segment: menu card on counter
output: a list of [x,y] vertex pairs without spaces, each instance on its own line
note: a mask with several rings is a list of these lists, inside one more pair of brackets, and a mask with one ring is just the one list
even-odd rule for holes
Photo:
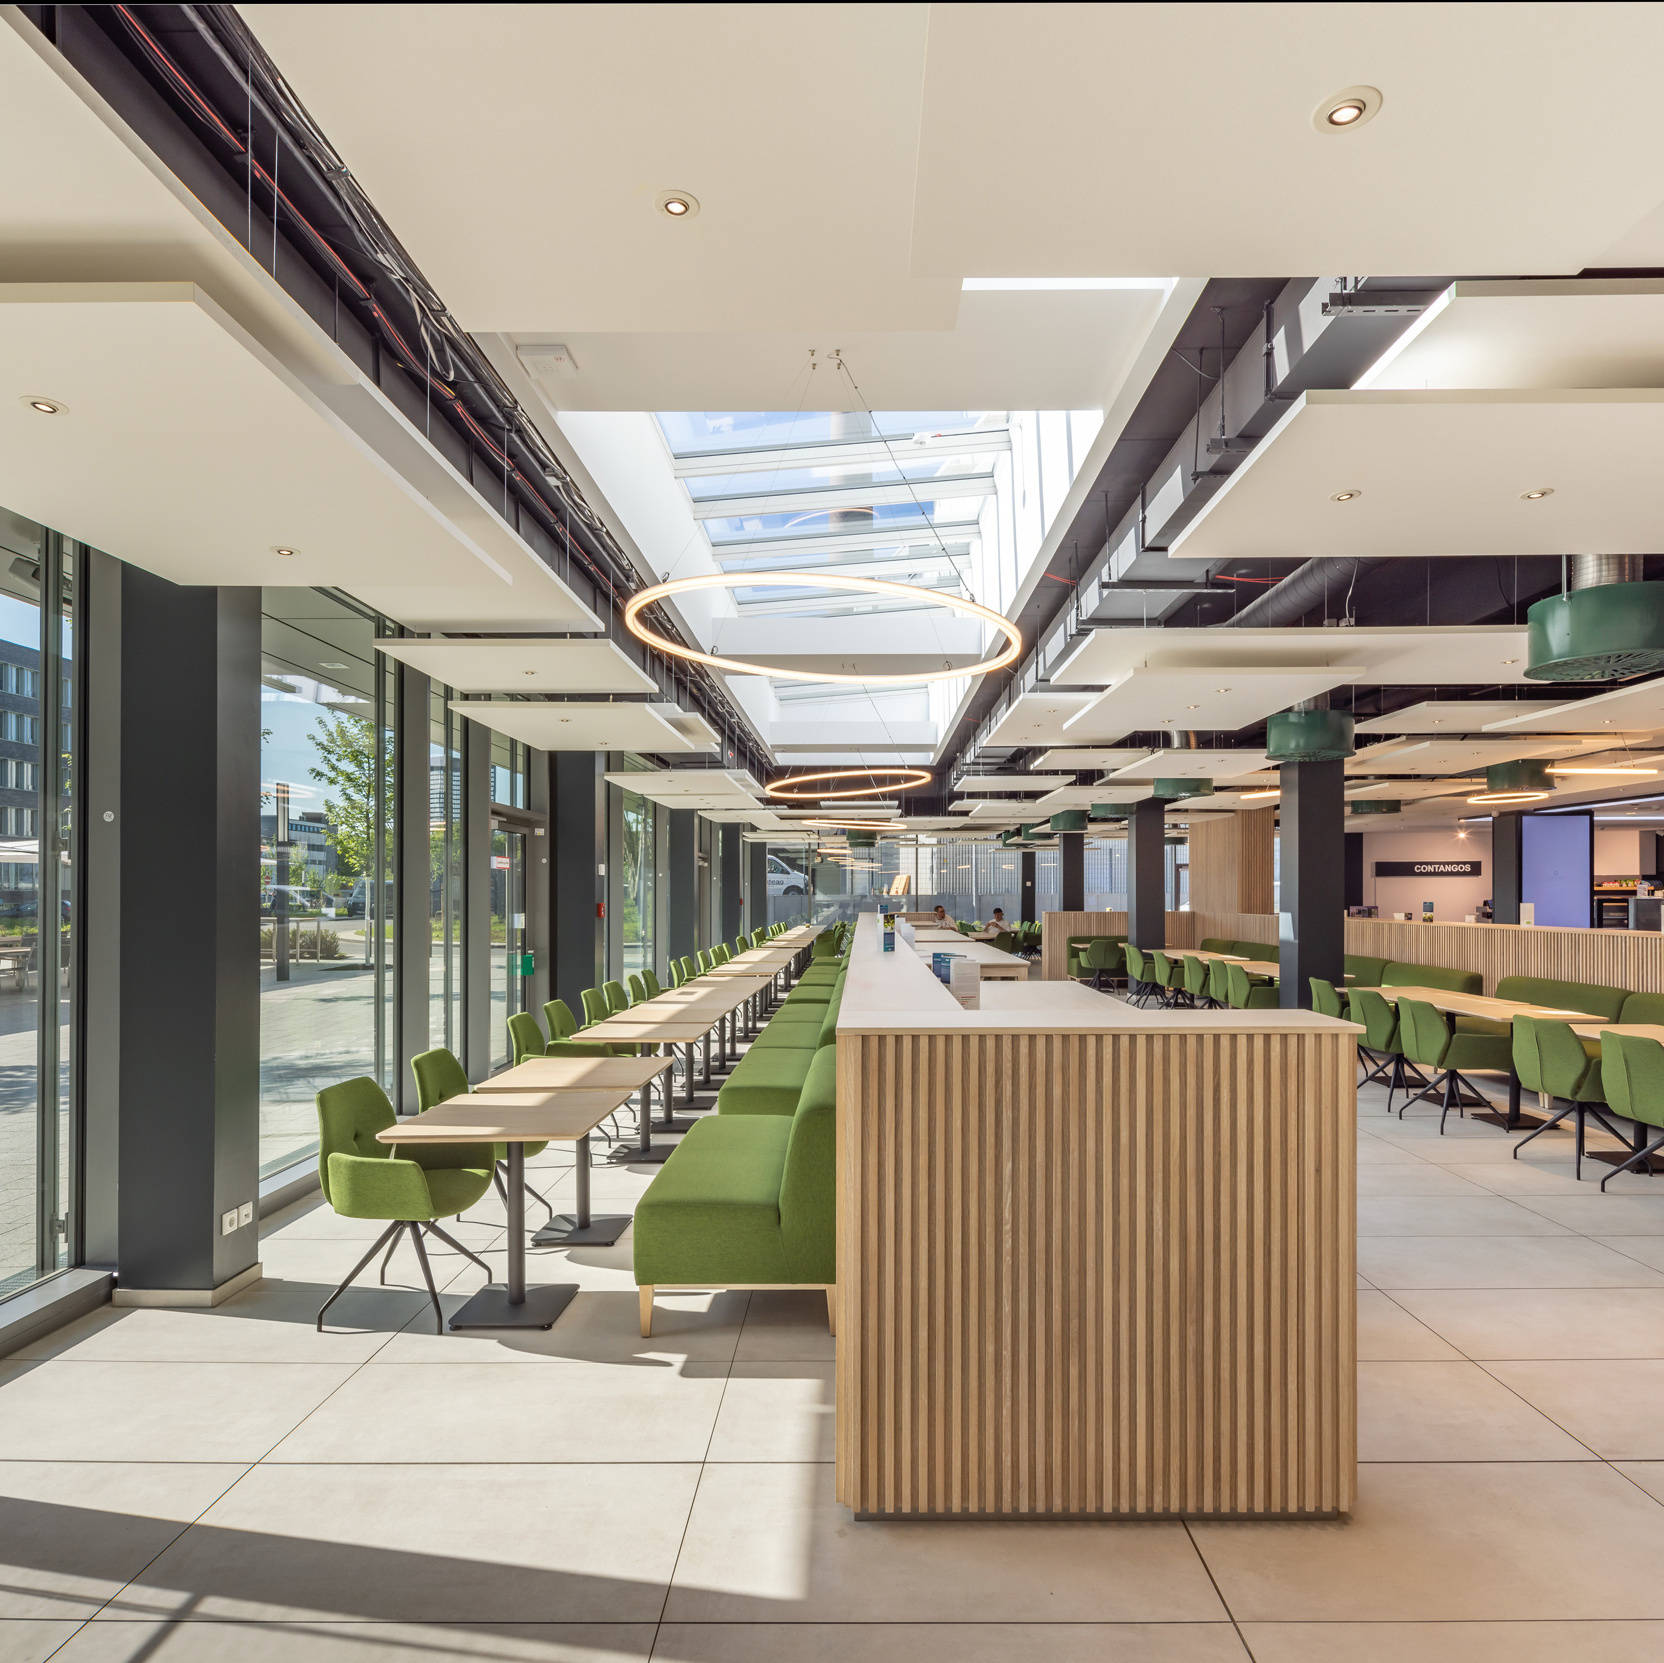
[[954,955],[950,971],[948,984],[950,993],[956,998],[964,1009],[980,1009],[980,967],[975,961],[961,955]]

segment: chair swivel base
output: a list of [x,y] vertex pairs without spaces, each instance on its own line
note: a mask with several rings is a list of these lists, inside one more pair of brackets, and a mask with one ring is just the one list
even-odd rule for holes
[[[559,1214],[531,1236],[532,1245],[539,1247],[585,1245],[614,1245],[632,1222],[628,1215],[606,1215],[593,1217],[586,1223],[580,1224],[575,1214]],[[658,1157],[655,1150],[650,1158]]]
[[558,1284],[526,1288],[523,1301],[511,1303],[508,1289],[500,1284],[491,1284],[476,1293],[451,1317],[448,1326],[452,1331],[480,1329],[550,1329],[579,1291],[578,1284]]

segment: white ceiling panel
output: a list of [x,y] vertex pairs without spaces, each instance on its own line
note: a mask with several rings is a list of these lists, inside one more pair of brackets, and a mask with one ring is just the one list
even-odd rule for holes
[[[1315,390],[1302,395],[1168,547],[1172,557],[1213,560],[1370,557],[1547,555],[1652,552],[1659,540],[1656,497],[1651,481],[1664,440],[1664,388],[1602,390],[1390,391]],[[1554,493],[1534,502],[1523,498],[1534,489]],[[1358,493],[1351,501],[1332,500],[1344,491]]]
[[1068,769],[1080,772],[1112,770],[1138,760],[1150,754],[1147,748],[1123,748],[1101,747],[1079,748],[1049,748],[1036,759],[1036,767],[1044,769]]
[[[690,808],[757,807],[761,786],[748,771],[694,767],[625,771],[606,774],[607,782],[636,792],[664,805]],[[661,705],[654,707],[662,716],[675,707]]]
[[1523,700],[1423,701],[1388,714],[1357,721],[1354,732],[1361,734],[1479,734],[1489,725],[1518,718],[1527,718],[1560,708],[1559,700]]
[[1243,778],[1263,772],[1268,766],[1263,748],[1209,749],[1178,749],[1156,753],[1114,771],[1111,779],[1203,778],[1240,782]]
[[1654,279],[1579,279],[1519,282],[1463,281],[1453,284],[1355,384],[1363,389],[1550,388],[1664,387],[1664,284]]
[[1352,678],[1356,671],[1334,668],[1238,667],[1230,670],[1200,669],[1133,669],[1064,724],[1070,737],[1114,739],[1130,732],[1156,729],[1226,731],[1248,726]]
[[1407,778],[1356,783],[1348,782],[1344,793],[1347,798],[1410,800],[1433,798],[1462,792],[1483,789],[1483,777],[1448,777],[1428,780]]
[[658,691],[658,684],[613,641],[597,637],[562,640],[523,637],[414,639],[391,637],[376,642],[382,652],[463,693],[580,694],[632,694]]
[[1591,697],[1552,705],[1547,710],[1520,717],[1505,718],[1492,724],[1489,731],[1527,733],[1550,730],[1565,733],[1584,732],[1610,739],[1614,729],[1650,732],[1664,726],[1664,677],[1631,683]]
[[1096,693],[1045,685],[1026,691],[1011,704],[991,726],[985,742],[992,747],[1010,747],[1065,744],[1070,737],[1065,731],[1065,722],[1096,699]]
[[1345,765],[1347,773],[1370,774],[1454,774],[1471,772],[1513,760],[1573,754],[1588,747],[1588,741],[1562,735],[1551,737],[1529,734],[1511,738],[1491,737],[1415,740],[1387,740],[1358,749]]
[[676,753],[690,751],[693,746],[650,705],[643,703],[593,703],[577,701],[538,702],[502,700],[451,701],[450,709],[488,724],[495,730],[534,747],[550,751],[605,750],[634,750],[652,753]]
[[1095,803],[1121,804],[1139,801],[1150,795],[1146,784],[1105,783],[1096,785],[1073,785],[1059,788],[1036,800],[1033,807],[1049,812],[1062,809],[1087,807]]
[[1089,632],[1052,672],[1052,686],[1105,687],[1136,668],[1218,670],[1260,667],[1359,667],[1356,678],[1360,683],[1447,686],[1454,684],[1491,685],[1525,681],[1526,626],[1497,626],[1232,628],[1105,627]]
[[721,738],[716,729],[702,716],[695,712],[687,712],[670,703],[653,703],[652,708],[659,714],[688,741],[693,750],[704,754],[719,755],[722,747]]
[[954,793],[970,793],[989,790],[1021,792],[1043,792],[1072,782],[1074,775],[1013,772],[965,774],[953,787]]

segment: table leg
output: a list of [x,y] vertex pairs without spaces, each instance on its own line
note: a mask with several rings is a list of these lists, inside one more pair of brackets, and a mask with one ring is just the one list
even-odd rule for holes
[[540,1246],[567,1245],[611,1245],[617,1242],[632,1220],[626,1215],[591,1217],[591,1156],[590,1141],[587,1135],[577,1139],[575,1176],[576,1186],[576,1209],[574,1214],[558,1215],[533,1236],[534,1244]]
[[694,1099],[694,1077],[696,1042],[689,1041],[685,1047],[684,1092],[684,1106],[692,1107]]
[[448,1323],[453,1331],[499,1328],[550,1328],[578,1292],[577,1284],[547,1285],[528,1290],[525,1280],[525,1225],[524,1216],[525,1170],[524,1144],[510,1141],[508,1148],[507,1200],[506,1285],[488,1285],[470,1298]]

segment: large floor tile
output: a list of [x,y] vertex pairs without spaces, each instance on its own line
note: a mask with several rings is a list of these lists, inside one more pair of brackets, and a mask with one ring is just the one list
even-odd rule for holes
[[1359,1361],[1420,1360],[1459,1360],[1458,1353],[1384,1293],[1372,1290],[1359,1291],[1357,1299],[1357,1340]]
[[1647,1493],[1664,1504],[1664,1461],[1659,1462],[1619,1463],[1615,1465],[1626,1477]]
[[1558,1224],[1590,1236],[1639,1235],[1664,1236],[1664,1181],[1652,1180],[1660,1186],[1660,1193],[1650,1195],[1599,1193],[1598,1180],[1608,1169],[1598,1164],[1586,1164],[1583,1195],[1547,1195],[1526,1197],[1523,1204]]
[[1492,1375],[1604,1458],[1616,1460],[1664,1460],[1664,1360],[1631,1360],[1498,1362],[1487,1365]]
[[704,1470],[664,1617],[674,1622],[1173,1622],[1218,1620],[1225,1615],[1182,1526],[855,1521],[833,1498],[833,1470],[828,1465],[709,1465]]
[[[320,1306],[362,1255],[370,1242],[285,1236],[263,1239],[259,1253],[266,1284],[305,1285],[317,1295],[316,1302]],[[471,1280],[463,1285],[471,1287],[484,1279],[477,1266],[430,1238],[427,1253],[436,1284],[442,1291],[466,1271]],[[398,1248],[387,1270],[386,1286],[425,1293],[426,1287],[413,1251],[406,1242]],[[494,1275],[502,1276],[501,1235],[488,1242],[468,1245],[490,1265]],[[354,1287],[379,1288],[379,1261],[374,1261]]]
[[[357,1251],[361,1254],[386,1228],[386,1221],[345,1217],[336,1213],[318,1197],[298,1202],[261,1222],[260,1234],[262,1249],[268,1240],[326,1240],[361,1243]],[[501,1215],[489,1222],[478,1222],[471,1212],[466,1219],[444,1221],[444,1226],[456,1239],[473,1248],[490,1242],[501,1233]],[[486,1217],[490,1208],[483,1202],[480,1217]],[[342,1268],[342,1275],[351,1265],[350,1258]]]
[[1400,1290],[1394,1294],[1401,1304],[1471,1359],[1524,1360],[1620,1358],[1664,1358],[1664,1288],[1586,1288],[1576,1289]]
[[55,1653],[76,1631],[79,1621],[57,1621],[37,1619],[0,1619],[0,1663],[43,1663]]
[[344,1365],[64,1361],[0,1366],[0,1460],[175,1461],[257,1461],[354,1372]]
[[836,1344],[828,1324],[826,1297],[822,1290],[778,1291],[753,1292],[735,1354],[735,1361],[784,1361],[832,1358]]
[[1664,1272],[1664,1237],[1644,1235],[1609,1235],[1603,1234],[1595,1238],[1609,1248],[1652,1268]]
[[1248,1656],[1230,1623],[1128,1624],[1074,1623],[900,1623],[702,1624],[667,1623],[661,1628],[654,1656],[661,1663],[851,1663],[1248,1663]]
[[1420,1156],[1413,1151],[1360,1132],[1357,1142],[1356,1158],[1359,1168],[1384,1165],[1415,1165],[1420,1163]]
[[652,1655],[654,1624],[473,1623],[390,1624],[373,1622],[228,1624],[220,1622],[124,1622],[95,1623],[83,1629],[54,1663],[252,1663],[447,1663],[461,1659],[488,1659],[499,1663],[619,1663]]
[[[1242,1623],[1664,1619],[1664,1580],[1656,1572],[1664,1547],[1664,1508],[1603,1462],[1365,1464],[1356,1512],[1350,1521],[1302,1524],[1194,1523],[1191,1532],[1234,1617]],[[1347,1657],[1342,1637],[1330,1657]]]
[[1357,1192],[1360,1198],[1396,1197],[1478,1197],[1487,1193],[1482,1187],[1448,1169],[1418,1160],[1361,1167],[1357,1174]]
[[[123,1464],[80,1460],[0,1462],[0,1618],[87,1618],[234,1483],[246,1469],[239,1465],[177,1463]],[[23,1629],[9,1631],[19,1641]]]
[[574,1461],[697,1462],[704,1458],[722,1396],[723,1380],[714,1372],[690,1379],[666,1361],[646,1359],[621,1364],[570,1360],[551,1368],[506,1368],[495,1364],[393,1365],[360,1371],[270,1454],[272,1462],[570,1462]]
[[1452,1663],[1651,1663],[1664,1654],[1664,1624],[1656,1622],[1518,1622],[1263,1624],[1243,1624],[1243,1634],[1257,1663]]
[[[1612,1168],[1602,1163],[1585,1162],[1585,1179],[1578,1181],[1570,1163],[1557,1160],[1551,1163],[1523,1157],[1519,1159],[1478,1163],[1471,1166],[1450,1166],[1445,1169],[1490,1192],[1524,1199],[1536,1196],[1588,1196],[1602,1178],[1612,1173]],[[1658,1182],[1622,1172],[1611,1177],[1608,1194],[1644,1192],[1645,1184]],[[1537,1145],[1530,1145],[1525,1152],[1527,1157]]]
[[1487,1237],[1560,1235],[1567,1233],[1563,1227],[1507,1198],[1476,1192],[1472,1196],[1361,1197],[1358,1203],[1358,1234],[1360,1241],[1372,1237],[1436,1237],[1469,1236]]
[[1476,1364],[1469,1362],[1381,1361],[1358,1364],[1358,1421],[1359,1459],[1364,1462],[1471,1461],[1543,1461],[1588,1459],[1590,1450]]
[[619,1463],[569,1466],[517,1465],[260,1466],[251,1471],[115,1600],[103,1618],[150,1618],[478,1623],[527,1622],[641,1623],[657,1620],[683,1533],[699,1470],[696,1466]]
[[792,1362],[736,1362],[727,1380],[707,1459],[724,1462],[825,1462],[835,1457],[835,1365],[831,1360],[803,1360]]
[[1459,1237],[1369,1238],[1358,1242],[1358,1266],[1375,1286],[1388,1289],[1465,1288],[1664,1287],[1664,1276],[1630,1257],[1582,1238],[1570,1236],[1549,1237]]

